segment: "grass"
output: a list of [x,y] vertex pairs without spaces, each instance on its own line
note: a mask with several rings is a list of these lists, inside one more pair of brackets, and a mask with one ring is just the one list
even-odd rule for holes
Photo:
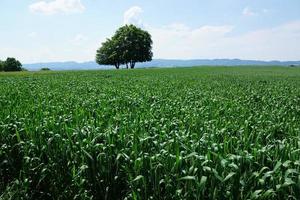
[[94,71],[0,73],[0,199],[167,199],[300,199],[300,68],[268,67],[199,67],[195,68]]

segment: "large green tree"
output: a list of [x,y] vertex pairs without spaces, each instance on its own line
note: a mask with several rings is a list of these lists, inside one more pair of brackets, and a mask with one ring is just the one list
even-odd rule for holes
[[113,40],[117,41],[117,42],[120,46],[121,52],[121,56],[124,63],[126,64],[127,68],[130,66],[130,68],[134,68],[136,63],[138,62],[142,62],[151,61],[153,56],[152,49],[152,41],[151,36],[148,32],[141,29],[133,25],[125,25],[117,30],[116,34],[113,36]]
[[4,65],[3,67],[4,71],[22,71],[22,65],[19,61],[14,58],[9,58],[11,57],[7,58],[5,62],[4,61]]
[[152,49],[152,41],[151,36],[148,32],[141,29],[133,25],[125,25],[117,30],[113,37],[102,44],[101,48],[97,49],[96,60],[97,64],[111,65],[115,65],[118,70],[119,66],[126,63],[127,68],[134,68],[137,62],[142,62],[151,61],[153,56]]

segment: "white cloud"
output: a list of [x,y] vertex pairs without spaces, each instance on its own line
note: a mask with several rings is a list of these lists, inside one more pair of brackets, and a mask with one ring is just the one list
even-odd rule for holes
[[234,58],[249,59],[272,60],[299,60],[300,56],[300,46],[298,45],[300,40],[300,21],[296,21],[281,25],[277,27],[267,29],[263,29],[238,35],[230,34],[234,32],[234,27],[229,25],[221,26],[204,26],[193,29],[183,24],[173,24],[168,26],[156,28],[157,27],[147,27],[147,29],[152,35],[154,43],[154,56],[157,58],[177,58],[181,59],[212,58]]
[[130,8],[124,13],[124,24],[132,24],[138,26],[142,26],[141,13],[143,12],[142,8],[141,8],[137,6],[134,6]]
[[[154,51],[155,57],[166,58],[180,58],[184,59],[191,58],[204,58],[208,53],[207,49],[213,49],[218,43],[220,38],[226,37],[226,34],[232,31],[233,27],[231,26],[204,26],[194,29],[192,29],[187,26],[183,24],[173,24],[160,28],[148,28],[153,37],[154,45]],[[218,50],[213,52],[216,54]]]
[[31,12],[36,13],[40,13],[48,15],[50,15],[58,13],[77,13],[82,12],[86,9],[85,8],[81,2],[81,0],[53,0],[49,2],[44,1],[40,1],[30,5],[29,8]]
[[253,16],[257,15],[257,13],[253,11],[248,7],[246,7],[245,9],[244,7],[242,14],[245,16]]

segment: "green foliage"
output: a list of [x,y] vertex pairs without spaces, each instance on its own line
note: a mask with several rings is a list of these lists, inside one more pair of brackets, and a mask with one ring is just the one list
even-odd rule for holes
[[117,68],[115,69],[119,69],[120,65],[123,64],[122,57],[121,59],[120,53],[121,55],[120,49],[117,45],[115,40],[109,39],[103,43],[102,44],[101,48],[97,50],[96,57],[96,62],[100,65],[113,65]]
[[111,65],[115,65],[118,70],[120,65],[126,64],[127,68],[130,66],[130,68],[134,68],[136,62],[142,62],[151,61],[153,56],[152,49],[152,41],[151,36],[148,32],[141,29],[133,25],[125,25],[117,30],[114,36],[110,39],[103,43],[102,44],[101,48],[97,50],[96,59],[97,64]]
[[22,64],[17,60],[14,58],[9,58],[11,57],[7,58],[5,62],[4,63],[3,69],[8,72],[11,71],[22,71]]
[[44,67],[39,70],[41,71],[50,71],[52,69],[45,67]]
[[217,68],[155,69],[128,71],[92,71],[40,73],[18,73],[0,74],[0,199],[169,199],[299,199],[300,195],[300,68],[251,68],[215,67]]
[[122,57],[123,61],[127,66],[130,65],[130,68],[134,68],[136,62],[142,62],[151,61],[153,56],[152,49],[152,41],[151,36],[148,32],[141,29],[133,25],[126,25],[118,29],[116,33],[113,37],[113,40],[118,41],[116,42],[119,46],[120,50],[122,53],[120,56]]

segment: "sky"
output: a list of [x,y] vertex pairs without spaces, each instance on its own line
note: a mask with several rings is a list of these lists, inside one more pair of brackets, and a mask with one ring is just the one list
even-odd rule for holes
[[76,61],[81,62],[94,60],[96,51],[107,38],[111,37],[118,28],[125,24],[134,24],[148,31],[152,35],[154,58],[175,59],[201,59],[232,58],[259,60],[300,60],[300,0],[183,0],[42,0],[0,0],[0,59],[3,60],[7,57],[15,57],[23,63],[62,61]]

